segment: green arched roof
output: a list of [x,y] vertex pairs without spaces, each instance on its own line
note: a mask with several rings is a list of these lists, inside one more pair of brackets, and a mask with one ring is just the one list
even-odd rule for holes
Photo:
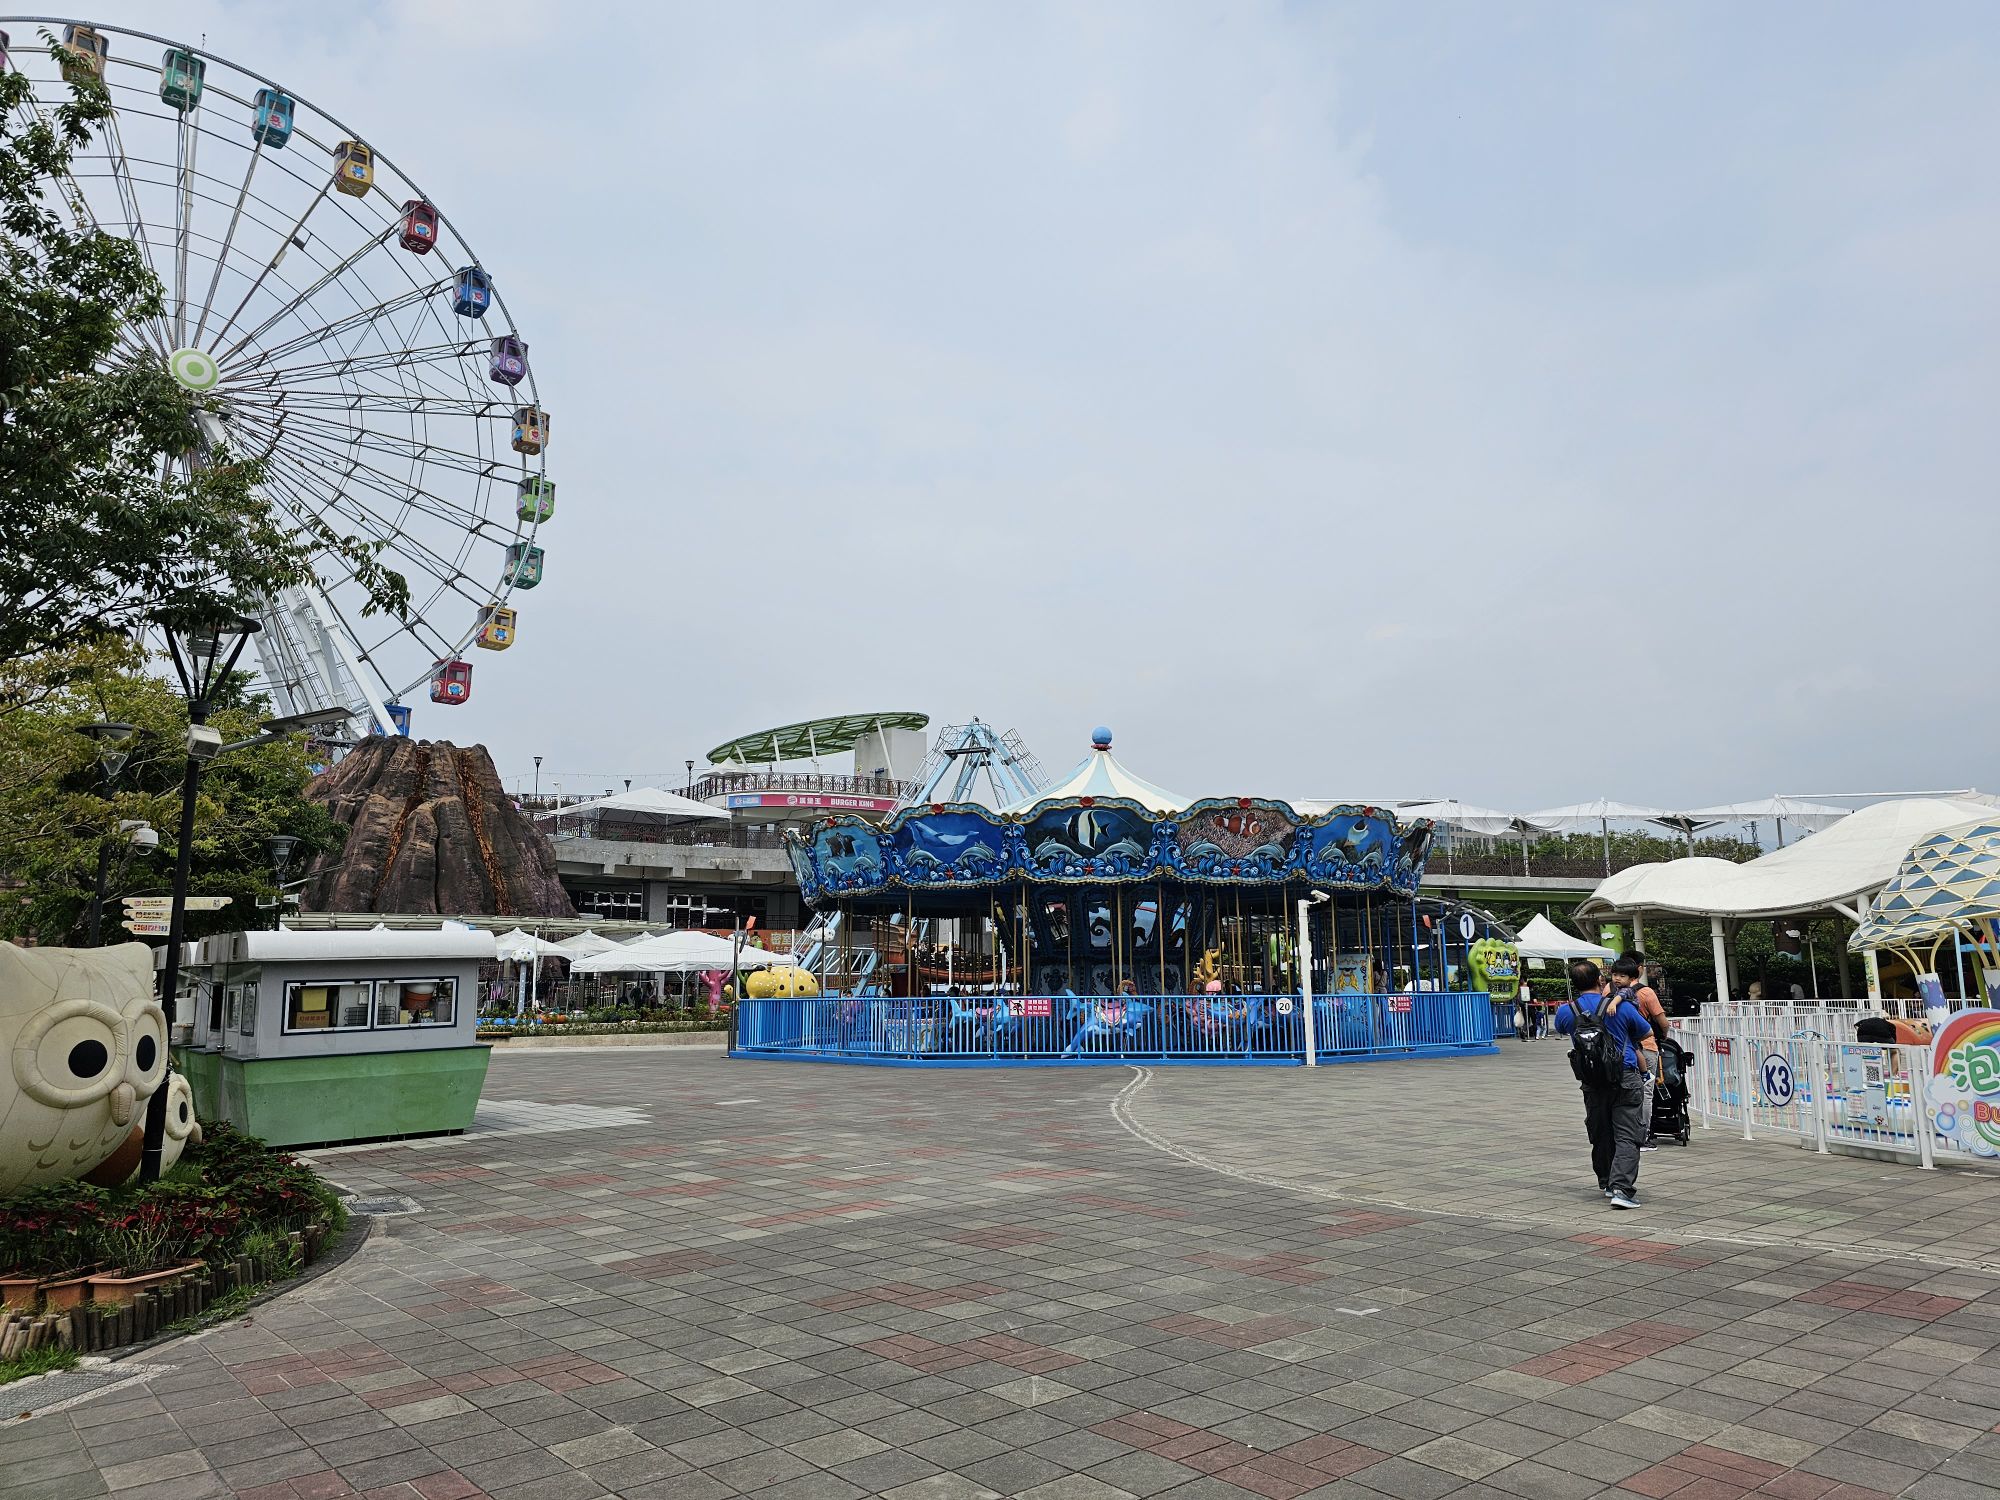
[[835,716],[797,723],[740,736],[711,749],[706,756],[711,764],[765,764],[851,750],[860,737],[879,729],[923,730],[929,723],[928,715],[912,711]]

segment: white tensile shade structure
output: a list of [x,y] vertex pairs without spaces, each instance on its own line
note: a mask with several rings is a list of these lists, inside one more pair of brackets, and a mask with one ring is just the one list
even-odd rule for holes
[[[1634,915],[1704,916],[1710,918],[1718,997],[1729,994],[1728,926],[1744,920],[1833,911],[1859,924],[1871,899],[1894,879],[1914,845],[1930,836],[1994,813],[1983,803],[1947,798],[1909,798],[1876,803],[1848,814],[1823,831],[1743,864],[1703,856],[1635,866],[1608,877],[1579,908],[1579,916]],[[1866,955],[1871,993],[1880,991],[1874,958]]]
[[1852,813],[1851,808],[1781,796],[1687,810],[1681,816],[1707,824],[1722,822],[1754,822],[1769,819],[1775,822],[1779,848],[1785,847],[1784,827],[1787,820],[1811,833],[1822,830]]
[[1111,732],[1100,727],[1093,733],[1093,751],[1066,776],[999,811],[1018,816],[1049,800],[1072,797],[1127,798],[1157,813],[1178,812],[1192,801],[1134,775],[1111,753]]
[[1606,874],[1610,871],[1609,826],[1610,821],[1633,822],[1657,822],[1674,817],[1669,810],[1600,798],[1593,801],[1552,808],[1524,815],[1527,821],[1548,828],[1570,830],[1599,826],[1602,836]]
[[[1472,833],[1487,836],[1513,835],[1520,838],[1524,877],[1528,875],[1528,840],[1532,833],[1554,831],[1554,825],[1537,822],[1530,817],[1462,803],[1453,798],[1398,806],[1393,810],[1400,821],[1424,818]],[[1447,867],[1453,854],[1451,844],[1446,843]]]

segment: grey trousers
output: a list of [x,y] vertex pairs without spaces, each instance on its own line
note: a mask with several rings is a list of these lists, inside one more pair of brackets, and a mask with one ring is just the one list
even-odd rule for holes
[[1586,1124],[1592,1151],[1593,1168],[1600,1183],[1627,1196],[1634,1195],[1641,1156],[1640,1147],[1646,1136],[1646,1107],[1649,1101],[1646,1074],[1639,1068],[1627,1068],[1617,1089],[1584,1089]]

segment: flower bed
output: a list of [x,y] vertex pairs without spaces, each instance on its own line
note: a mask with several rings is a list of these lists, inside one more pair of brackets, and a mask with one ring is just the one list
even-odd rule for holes
[[77,1182],[53,1183],[0,1204],[0,1365],[42,1348],[90,1350],[132,1341],[205,1311],[215,1300],[258,1283],[297,1272],[345,1222],[345,1210],[324,1182],[297,1160],[223,1124],[204,1126],[204,1139],[159,1183],[106,1190]]

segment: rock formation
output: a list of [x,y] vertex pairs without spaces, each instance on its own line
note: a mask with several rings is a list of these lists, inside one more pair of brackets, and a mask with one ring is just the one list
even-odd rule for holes
[[379,735],[364,740],[309,785],[306,794],[350,829],[343,849],[314,861],[301,895],[302,911],[565,917],[575,913],[557,878],[555,854],[549,841],[504,793],[487,749]]

